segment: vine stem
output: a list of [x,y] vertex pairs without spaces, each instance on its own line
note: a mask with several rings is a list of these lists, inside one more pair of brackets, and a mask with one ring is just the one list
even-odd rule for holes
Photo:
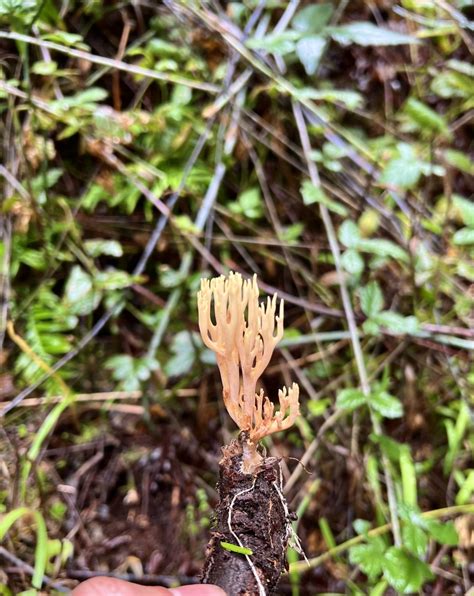
[[[349,293],[344,280],[344,274],[341,262],[340,250],[336,234],[329,211],[325,205],[319,204],[320,211],[337,272],[343,306],[347,322],[354,354],[362,392],[367,396],[371,393],[369,380],[360,341],[359,334]],[[322,186],[315,162],[309,157],[312,151],[308,130],[300,104],[293,101],[292,106],[311,182],[317,187]],[[390,463],[387,458],[382,452],[382,460],[387,490],[392,530],[395,545],[399,546],[402,544],[394,484],[390,469]],[[375,432],[379,435],[383,434],[380,422],[371,411],[371,419]]]

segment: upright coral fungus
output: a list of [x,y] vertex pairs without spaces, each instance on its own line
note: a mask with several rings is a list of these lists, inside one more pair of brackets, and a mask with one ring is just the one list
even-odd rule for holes
[[[253,472],[261,459],[256,450],[256,443],[267,435],[289,428],[299,414],[299,387],[295,382],[289,389],[285,387],[278,392],[280,410],[275,414],[274,405],[264,393],[262,388],[257,394],[257,382],[268,365],[276,345],[283,337],[283,299],[279,305],[279,314],[276,316],[277,302],[276,294],[260,305],[258,299],[259,291],[256,278],[244,281],[240,274],[231,272],[228,278],[223,276],[209,280],[202,279],[198,299],[199,324],[202,337],[206,346],[215,352],[223,386],[223,398],[226,409],[241,431],[248,433],[247,449],[244,454],[243,469],[247,474]],[[215,324],[212,320],[212,309],[215,317]]]
[[[276,345],[283,336],[283,300],[279,304],[277,313],[277,295],[260,304],[258,298],[259,292],[256,277],[245,281],[239,273],[230,273],[227,278],[223,276],[210,280],[202,280],[198,297],[199,325],[204,344],[215,352],[222,382],[224,404],[229,414],[242,432],[237,439],[223,449],[223,457],[220,462],[219,503],[217,511],[217,527],[210,541],[203,577],[204,581],[216,583],[225,589],[228,594],[259,595],[273,593],[285,564],[285,555],[290,529],[288,509],[281,490],[281,472],[278,458],[264,458],[258,451],[258,442],[266,436],[291,427],[299,413],[299,388],[296,383],[279,391],[279,410],[275,412],[275,406],[261,389],[257,392],[257,383],[269,363]],[[222,544],[234,544],[244,555],[222,547]]]

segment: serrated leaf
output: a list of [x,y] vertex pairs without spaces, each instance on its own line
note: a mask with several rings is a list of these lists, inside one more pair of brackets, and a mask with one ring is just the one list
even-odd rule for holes
[[196,359],[197,355],[196,345],[200,345],[197,342],[199,341],[196,335],[192,334],[187,331],[179,331],[172,340],[171,349],[174,355],[167,363],[165,367],[166,374],[170,376],[180,376],[188,373],[191,369]]
[[349,248],[357,248],[358,245],[361,238],[361,235],[359,229],[356,224],[352,221],[346,219],[341,225],[338,232],[338,237],[340,241],[344,245]]
[[421,558],[425,556],[428,545],[428,537],[423,529],[410,522],[405,522],[402,527],[402,533],[403,543],[410,552],[416,556]]
[[382,310],[384,303],[383,295],[379,285],[375,280],[363,287],[359,289],[360,302],[362,311],[367,317],[372,318]]
[[433,575],[428,565],[404,550],[397,547],[390,547],[385,554],[383,565],[383,575],[395,590],[404,594],[408,594],[419,591],[425,582],[433,578]]
[[391,395],[385,391],[379,391],[370,395],[369,402],[372,408],[386,418],[400,418],[403,414],[403,406],[399,400],[399,399]]
[[419,322],[415,316],[408,316],[406,317],[395,312],[389,310],[378,313],[372,319],[379,325],[386,328],[393,333],[398,334],[414,334],[419,331]]
[[341,263],[344,269],[349,273],[357,276],[361,274],[364,269],[364,260],[358,252],[354,249],[347,249],[343,254],[341,258]]
[[369,579],[374,579],[382,573],[384,561],[384,546],[378,541],[371,541],[366,544],[357,545],[349,549],[349,559],[352,565],[356,565],[367,575]]
[[293,28],[299,31],[307,33],[318,33],[322,31],[330,20],[334,10],[333,6],[327,2],[322,4],[312,4],[305,7],[298,11],[292,21]]
[[296,53],[305,70],[308,75],[313,75],[316,71],[318,66],[326,45],[326,40],[322,37],[315,35],[309,36],[300,39],[296,44]]
[[352,410],[366,403],[366,397],[362,391],[356,388],[346,388],[339,392],[337,396],[336,403],[336,407],[347,410]]
[[322,188],[314,185],[309,180],[305,180],[301,188],[301,192],[304,204],[309,205],[316,203],[324,205],[330,210],[342,216],[347,216],[347,209],[342,205],[328,197]]
[[26,14],[31,11],[36,10],[39,2],[39,0],[0,0],[0,16],[20,16],[18,15]]
[[399,156],[392,159],[387,163],[379,179],[379,183],[403,189],[410,189],[416,186],[422,174],[422,166],[420,161],[413,150],[411,146],[405,143],[398,144]]
[[65,305],[72,314],[81,315],[86,315],[92,312],[99,304],[101,297],[100,293],[95,290],[92,277],[79,266],[74,266],[71,271],[65,286],[64,295],[64,301]]
[[347,45],[354,43],[363,46],[369,46],[373,45],[380,46],[408,44],[418,43],[417,39],[409,35],[399,33],[385,28],[379,27],[369,22],[363,22],[361,21],[339,26],[329,27],[326,30],[334,40],[343,45]]

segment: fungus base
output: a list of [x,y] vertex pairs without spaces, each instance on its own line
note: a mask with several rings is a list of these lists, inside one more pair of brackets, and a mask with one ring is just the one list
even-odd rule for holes
[[[287,506],[281,490],[281,474],[279,462],[276,458],[265,458],[260,469],[254,474],[243,474],[242,469],[242,443],[247,439],[244,432],[229,445],[223,448],[223,457],[220,463],[219,495],[220,501],[217,510],[216,525],[208,546],[202,581],[218,585],[230,596],[262,596],[274,593],[281,574],[287,569],[286,552],[291,524]],[[253,555],[246,555],[229,551],[220,545],[224,542],[250,549]]]

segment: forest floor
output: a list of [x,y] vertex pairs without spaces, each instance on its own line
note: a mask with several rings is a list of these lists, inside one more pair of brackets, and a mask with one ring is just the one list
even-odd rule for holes
[[0,0],[1,211],[0,229],[0,595],[65,593],[86,578],[107,574],[146,584],[171,586],[199,581],[217,499],[216,483],[221,449],[238,431],[223,407],[221,382],[213,354],[203,346],[198,329],[196,299],[200,279],[236,271],[257,276],[263,297],[277,292],[285,301],[285,333],[261,382],[273,399],[282,385],[300,384],[301,415],[292,429],[264,441],[268,453],[281,458],[286,498],[299,520],[293,524],[309,562],[291,547],[278,594],[467,594],[474,584],[474,436],[472,422],[474,375],[474,228],[472,120],[474,109],[474,7],[468,0],[290,2],[277,0],[236,2]]

